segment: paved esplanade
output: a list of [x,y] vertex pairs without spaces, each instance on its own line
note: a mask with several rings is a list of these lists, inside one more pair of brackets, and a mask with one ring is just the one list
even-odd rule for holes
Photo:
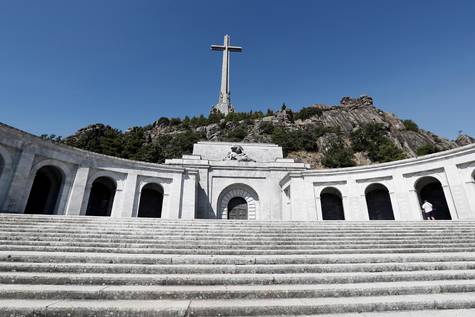
[[226,115],[230,112],[234,112],[234,108],[231,103],[230,96],[230,80],[229,76],[230,66],[230,52],[241,52],[243,47],[233,46],[230,45],[230,36],[225,34],[223,45],[212,45],[210,49],[217,51],[223,51],[222,70],[221,87],[220,91],[219,100],[217,104],[212,107],[212,112],[218,111]]

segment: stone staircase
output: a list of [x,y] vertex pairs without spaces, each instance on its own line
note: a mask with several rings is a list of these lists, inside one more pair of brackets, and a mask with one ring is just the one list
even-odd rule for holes
[[267,222],[253,221],[129,219],[0,214],[0,316],[229,316],[292,315],[373,316],[382,314],[390,316],[475,316],[475,222],[405,222],[383,221],[361,222]]

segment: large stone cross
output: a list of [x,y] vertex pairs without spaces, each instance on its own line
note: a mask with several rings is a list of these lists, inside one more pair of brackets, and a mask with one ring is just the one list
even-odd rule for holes
[[222,68],[221,87],[220,92],[219,99],[217,104],[213,106],[211,112],[218,112],[222,113],[226,115],[230,112],[234,112],[234,108],[231,103],[230,96],[230,80],[229,76],[230,70],[230,52],[241,52],[243,47],[233,46],[230,45],[230,36],[225,34],[224,39],[224,45],[212,45],[210,49],[217,51],[223,51]]

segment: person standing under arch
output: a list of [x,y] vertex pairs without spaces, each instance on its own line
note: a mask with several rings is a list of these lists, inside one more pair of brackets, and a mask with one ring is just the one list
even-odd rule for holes
[[431,220],[435,220],[435,218],[433,212],[433,205],[429,202],[426,200],[424,200],[424,202],[421,207],[422,207],[425,218],[426,219]]

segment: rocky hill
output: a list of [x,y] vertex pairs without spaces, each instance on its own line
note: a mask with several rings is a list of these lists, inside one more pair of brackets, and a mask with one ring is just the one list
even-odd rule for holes
[[162,162],[168,158],[175,158],[191,152],[193,144],[200,140],[242,142],[276,143],[283,146],[285,156],[296,158],[310,164],[313,168],[340,167],[384,162],[423,155],[457,147],[475,142],[472,137],[465,135],[458,136],[457,140],[451,141],[419,128],[412,120],[400,120],[396,115],[382,111],[373,105],[373,99],[367,95],[357,98],[343,97],[339,105],[327,105],[317,104],[303,108],[296,112],[283,105],[279,111],[240,113],[232,113],[225,117],[220,114],[212,114],[208,117],[160,118],[152,124],[144,127],[135,127],[123,132],[102,124],[94,124],[79,130],[73,135],[59,141],[77,147],[105,154],[151,162]]

